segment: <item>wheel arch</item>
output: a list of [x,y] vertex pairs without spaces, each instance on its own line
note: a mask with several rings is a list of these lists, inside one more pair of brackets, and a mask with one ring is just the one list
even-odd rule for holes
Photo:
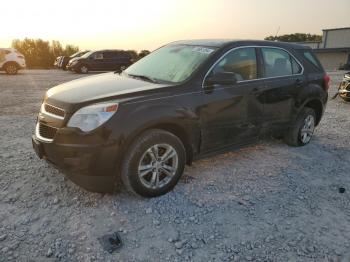
[[154,129],[158,129],[166,131],[171,133],[180,139],[183,144],[185,148],[186,154],[186,164],[191,165],[194,155],[197,150],[199,141],[192,141],[193,138],[191,136],[186,130],[187,128],[177,123],[169,121],[160,122],[154,123],[140,127],[135,130],[128,135],[124,141],[123,148],[126,149],[132,142],[137,137],[148,130]]
[[7,66],[11,64],[13,64],[18,68],[16,69],[20,69],[20,65],[15,61],[8,61],[4,63],[2,67],[5,69],[6,67]]
[[316,127],[319,124],[322,117],[324,111],[324,107],[322,103],[319,99],[311,99],[304,104],[303,108],[306,107],[310,108],[314,110],[316,115]]

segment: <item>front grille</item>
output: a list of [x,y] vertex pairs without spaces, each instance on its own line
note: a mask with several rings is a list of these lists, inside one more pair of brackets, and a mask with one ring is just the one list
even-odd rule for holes
[[64,117],[65,113],[65,111],[64,110],[53,106],[48,104],[46,104],[44,105],[45,111],[49,113],[60,117]]
[[38,123],[38,132],[41,137],[45,139],[53,139],[55,137],[57,130],[58,129],[44,124],[42,123]]

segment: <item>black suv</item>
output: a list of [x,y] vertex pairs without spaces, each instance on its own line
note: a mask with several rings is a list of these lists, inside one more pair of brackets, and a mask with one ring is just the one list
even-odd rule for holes
[[88,52],[80,57],[75,58],[71,59],[66,67],[69,71],[70,70],[74,71],[78,73],[82,73],[86,74],[90,71],[120,71],[130,66],[133,62],[132,56],[126,51],[118,50],[101,50],[99,51],[92,51]]
[[184,170],[185,164],[190,164],[193,160],[211,153],[250,143],[265,134],[273,132],[284,136],[286,143],[292,146],[303,146],[310,142],[315,128],[319,123],[325,109],[328,95],[329,79],[310,48],[293,44],[259,41],[198,40],[175,42],[160,48],[131,66],[121,74],[113,73],[102,74],[66,83],[48,90],[39,113],[35,134],[32,139],[33,146],[39,157],[51,162],[66,173],[68,177],[78,184],[90,190],[101,192],[113,190],[119,176],[129,190],[148,197],[159,196],[171,190],[177,183]]
[[[60,69],[67,70],[67,66],[70,60],[76,58],[78,58],[91,51],[87,50],[84,50],[86,51],[80,51],[75,53],[70,56],[61,56],[58,61],[57,63],[57,67]],[[56,60],[57,62],[57,59]]]

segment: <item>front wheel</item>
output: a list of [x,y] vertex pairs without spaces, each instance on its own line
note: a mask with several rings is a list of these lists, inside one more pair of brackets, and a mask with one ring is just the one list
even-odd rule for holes
[[18,69],[16,65],[12,63],[9,63],[11,64],[7,64],[5,67],[5,70],[7,74],[12,75],[16,75],[18,73]]
[[171,133],[163,130],[153,129],[155,130],[149,130],[144,133],[133,142],[127,151],[126,156],[123,161],[121,175],[123,183],[129,191],[145,197],[154,197],[162,195],[170,191],[176,185],[182,174],[185,166],[186,155],[185,149],[180,139]]
[[81,65],[78,70],[79,73],[86,74],[90,71],[89,70],[88,66],[84,65]]
[[300,113],[295,122],[294,125],[287,130],[284,136],[284,139],[287,144],[291,146],[303,146],[309,143],[312,139],[316,124],[316,115],[314,110],[310,108],[306,107],[300,112]]

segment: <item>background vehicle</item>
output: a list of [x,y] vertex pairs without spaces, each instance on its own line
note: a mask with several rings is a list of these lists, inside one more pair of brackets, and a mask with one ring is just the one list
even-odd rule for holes
[[134,62],[131,56],[128,52],[120,50],[101,50],[99,51],[91,51],[85,54],[78,58],[71,59],[67,66],[67,69],[74,71],[78,73],[82,73],[86,74],[90,71],[116,71],[121,70],[129,66]]
[[82,56],[88,52],[91,52],[88,50],[84,50],[86,51],[80,51],[70,56],[61,56],[59,60],[59,64],[58,62],[57,67],[60,69],[66,70],[66,67],[70,60],[74,58],[77,58]]
[[59,67],[59,65],[61,61],[62,56],[58,56],[58,58],[57,56],[54,62],[54,67],[60,68]]
[[343,79],[338,89],[338,93],[341,98],[346,101],[350,101],[350,72],[349,72],[345,74]]
[[15,49],[11,48],[0,48],[0,71],[4,71],[8,74],[13,75],[17,74],[18,70],[26,67],[26,64],[24,56]]
[[185,165],[200,157],[252,143],[265,134],[274,133],[282,133],[286,144],[293,146],[304,146],[310,142],[315,128],[321,120],[328,98],[329,78],[310,48],[291,44],[261,41],[194,40],[176,42],[158,49],[125,70],[122,74],[110,73],[97,75],[66,83],[53,88],[48,91],[42,105],[33,139],[33,146],[39,157],[43,157],[65,171],[70,179],[88,189],[101,192],[113,190],[117,174],[121,176],[124,185],[131,191],[146,197],[152,197],[164,194],[174,187],[182,175]]

